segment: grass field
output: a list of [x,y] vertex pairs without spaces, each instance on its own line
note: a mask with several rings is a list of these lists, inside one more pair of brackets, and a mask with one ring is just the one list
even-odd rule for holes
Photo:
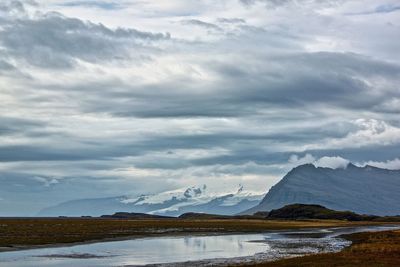
[[338,253],[319,254],[296,258],[280,260],[275,262],[261,264],[247,265],[242,265],[240,266],[257,267],[341,267],[395,267],[400,266],[400,231],[388,231],[384,232],[379,232],[371,233],[369,232],[353,234],[345,236],[346,239],[353,241],[353,244],[349,247]]
[[27,248],[37,246],[84,242],[89,242],[101,240],[107,240],[119,238],[130,238],[147,236],[214,233],[220,234],[223,233],[258,232],[273,230],[304,228],[349,226],[368,225],[375,225],[380,223],[370,222],[354,222],[321,220],[297,221],[257,220],[190,220],[174,219],[152,220],[132,220],[110,219],[84,218],[15,219],[5,219],[0,219],[0,250],[10,250]]

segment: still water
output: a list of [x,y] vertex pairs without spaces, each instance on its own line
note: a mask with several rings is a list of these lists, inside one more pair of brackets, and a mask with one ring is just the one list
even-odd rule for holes
[[193,262],[199,265],[227,264],[231,263],[266,260],[270,260],[313,253],[339,251],[351,243],[338,237],[338,235],[363,231],[378,231],[392,229],[394,227],[384,227],[331,228],[324,229],[304,230],[250,234],[203,236],[155,237],[121,241],[107,242],[52,248],[35,249],[11,252],[0,252],[0,266],[15,267],[31,267],[44,266],[71,267],[136,266],[152,264],[159,264],[174,266],[178,263],[187,262],[186,266],[192,266]]

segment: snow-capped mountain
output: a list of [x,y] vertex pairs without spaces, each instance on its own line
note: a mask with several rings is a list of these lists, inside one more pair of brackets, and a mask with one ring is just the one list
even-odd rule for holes
[[38,216],[98,216],[106,214],[112,214],[116,212],[132,212],[171,216],[178,216],[183,213],[189,212],[210,213],[212,214],[231,215],[250,208],[258,204],[263,197],[263,193],[257,192],[247,191],[240,185],[238,189],[226,192],[219,192],[210,190],[206,185],[198,187],[193,187],[164,192],[157,194],[143,195],[134,197],[124,196],[107,198],[89,199],[82,199],[65,202],[52,207],[46,208],[39,212]]

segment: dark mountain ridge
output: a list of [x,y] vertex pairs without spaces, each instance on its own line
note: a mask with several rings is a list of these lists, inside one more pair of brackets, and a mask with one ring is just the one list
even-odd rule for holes
[[367,214],[384,216],[387,215],[400,215],[400,170],[388,170],[370,166],[358,167],[350,163],[347,168],[335,169],[316,167],[311,164],[301,165],[291,170],[283,179],[270,189],[260,204],[240,214],[252,214],[261,211],[270,211],[291,204],[299,203],[308,204],[317,204],[334,210],[355,212],[361,214]]

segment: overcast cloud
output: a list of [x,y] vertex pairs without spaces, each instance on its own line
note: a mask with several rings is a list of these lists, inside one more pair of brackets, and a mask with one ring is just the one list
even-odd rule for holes
[[44,206],[71,199],[155,192],[201,184],[216,188],[236,187],[240,183],[250,190],[268,189],[291,168],[301,164],[312,163],[320,167],[344,168],[350,161],[362,166],[366,164],[393,169],[399,168],[400,134],[400,9],[397,1],[359,0],[342,1],[296,0],[279,1],[269,0],[205,0],[135,1],[5,0],[0,5],[0,215],[31,215]]

